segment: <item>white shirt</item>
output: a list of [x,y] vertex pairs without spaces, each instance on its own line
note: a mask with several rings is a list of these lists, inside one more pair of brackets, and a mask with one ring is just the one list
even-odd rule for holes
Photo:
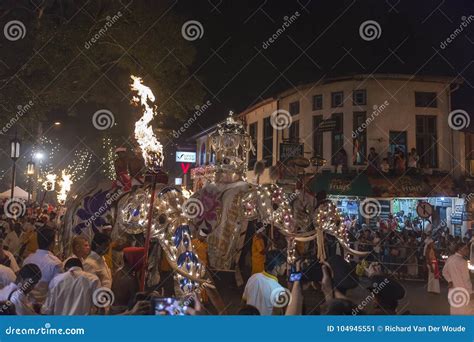
[[243,299],[247,305],[251,305],[257,308],[261,315],[272,315],[274,303],[278,294],[285,290],[278,282],[276,277],[263,271],[262,273],[256,273],[250,277],[246,285],[243,295]]
[[93,306],[93,297],[94,291],[100,287],[100,282],[96,275],[85,272],[79,267],[72,267],[66,272],[58,275],[50,282],[48,296],[42,308],[42,313],[48,315],[89,315]]
[[16,279],[16,275],[15,274],[10,267],[7,267],[3,265],[0,265],[0,290],[11,283],[14,283]]
[[61,261],[49,251],[40,249],[38,249],[35,253],[31,254],[23,261],[23,265],[30,264],[36,264],[40,268],[42,276],[40,281],[35,287],[31,294],[35,300],[39,303],[43,303],[46,298],[50,281],[57,275],[61,273],[63,269]]
[[18,290],[18,284],[12,283],[0,290],[0,301],[11,301],[15,305],[16,315],[36,315],[35,311],[33,310],[32,306],[27,297],[23,292]]
[[112,277],[111,272],[108,266],[105,261],[104,257],[99,255],[96,252],[92,251],[91,252],[84,262],[83,264],[84,268],[84,271],[94,274],[98,277],[103,287],[111,288],[112,284]]
[[467,262],[460,254],[456,253],[448,258],[443,269],[442,273],[444,278],[449,282],[453,282],[453,288],[463,288],[472,294],[473,290],[469,272]]
[[6,235],[6,236],[4,240],[4,245],[8,247],[8,249],[12,254],[17,255],[20,249],[20,239],[16,233],[17,232],[11,231]]

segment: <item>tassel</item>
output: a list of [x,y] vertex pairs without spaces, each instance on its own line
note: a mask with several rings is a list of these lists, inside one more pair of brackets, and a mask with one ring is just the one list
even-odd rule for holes
[[324,262],[326,259],[325,244],[324,237],[324,233],[322,229],[318,229],[317,232],[317,256],[320,263]]

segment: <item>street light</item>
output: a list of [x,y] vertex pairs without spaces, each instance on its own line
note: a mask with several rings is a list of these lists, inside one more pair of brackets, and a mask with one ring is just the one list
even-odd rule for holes
[[29,161],[27,164],[27,175],[30,176],[34,175],[35,171],[35,163],[33,161]]
[[10,142],[10,151],[11,151],[10,155],[13,163],[12,172],[11,194],[11,198],[12,200],[14,196],[14,192],[16,173],[16,161],[20,156],[20,145],[21,145],[20,141],[17,137],[17,133],[15,131],[15,136]]

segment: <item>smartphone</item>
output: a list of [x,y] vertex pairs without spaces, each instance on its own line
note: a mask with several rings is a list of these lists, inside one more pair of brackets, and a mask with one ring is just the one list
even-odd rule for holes
[[291,282],[300,281],[302,277],[302,273],[300,272],[293,272],[295,273],[291,273],[289,277],[289,282]]
[[188,306],[186,305],[180,300],[176,298],[168,297],[163,298],[161,297],[156,297],[151,299],[152,307],[155,315],[186,315],[186,313]]

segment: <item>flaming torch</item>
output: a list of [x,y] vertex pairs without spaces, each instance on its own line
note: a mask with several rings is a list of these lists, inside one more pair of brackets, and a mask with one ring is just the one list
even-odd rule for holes
[[40,208],[42,208],[46,195],[48,191],[54,191],[55,188],[56,176],[55,174],[47,174],[46,177],[46,181],[44,181],[42,185],[43,185],[44,191],[40,206]]
[[150,201],[148,209],[148,220],[145,243],[145,252],[140,284],[140,291],[144,291],[145,287],[146,273],[148,266],[148,258],[151,236],[152,221],[156,187],[157,175],[160,171],[163,163],[163,147],[154,134],[151,122],[156,113],[156,106],[152,104],[155,102],[155,97],[151,89],[143,84],[141,77],[131,76],[132,81],[131,90],[137,92],[137,96],[133,97],[132,101],[136,106],[140,105],[143,109],[143,115],[135,124],[135,138],[140,146],[145,164],[152,176],[152,184],[150,197]]
[[72,184],[71,175],[67,174],[65,170],[63,170],[62,173],[62,177],[60,183],[59,181],[60,189],[57,196],[58,203],[61,205],[64,205],[66,200]]

